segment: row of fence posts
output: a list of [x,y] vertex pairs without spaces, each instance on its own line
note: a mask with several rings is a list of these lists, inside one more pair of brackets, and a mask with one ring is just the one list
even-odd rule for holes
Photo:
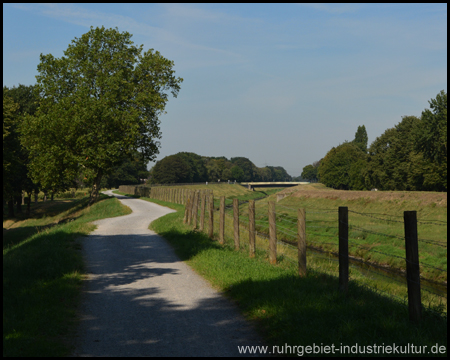
[[[174,203],[179,204],[185,205],[192,194],[197,191],[189,189],[181,188],[157,187],[152,187],[150,191],[150,196],[151,198]],[[212,194],[212,190],[199,190],[196,192],[200,192],[203,194]]]
[[[420,274],[418,248],[417,211],[404,211],[404,225],[405,241],[406,263],[406,270],[408,301],[409,319],[415,322],[420,320],[422,307],[421,302],[420,279]],[[348,289],[349,267],[348,244],[349,227],[348,218],[348,207],[339,207],[339,290],[346,293]]]
[[[409,317],[411,321],[419,321],[421,317],[420,273],[418,251],[417,211],[404,211],[405,244],[406,252],[406,265]],[[196,191],[188,190],[184,194],[185,213],[183,222],[192,225],[197,229],[198,217],[198,204],[201,203],[199,231],[204,231],[205,212],[207,208],[209,216],[208,237],[213,240],[214,234],[214,199],[212,191]],[[344,293],[348,292],[349,269],[348,240],[349,233],[348,212],[348,207],[339,207],[339,290]],[[298,274],[302,277],[306,276],[307,271],[306,254],[306,209],[298,209],[297,222]],[[275,202],[271,200],[268,204],[269,234],[269,262],[274,265],[277,261],[277,243]],[[249,200],[249,222],[248,226],[249,236],[249,257],[255,257],[255,200]],[[239,199],[233,199],[234,246],[237,251],[240,247],[239,208]],[[220,199],[219,214],[219,244],[225,244],[225,198],[223,195]],[[178,198],[174,193],[164,192],[166,198]]]
[[[205,210],[207,205],[209,219],[208,233],[208,237],[213,239],[214,235],[214,199],[212,193],[202,194],[198,191],[191,191],[186,198],[186,204],[184,218],[183,222],[189,225],[193,224],[195,230],[198,224],[198,203],[201,202],[199,231],[203,231],[204,227]],[[299,276],[306,276],[306,225],[305,209],[298,209],[298,252]],[[269,262],[276,265],[277,257],[277,244],[276,223],[275,202],[269,202]],[[255,257],[255,237],[256,233],[255,218],[255,200],[249,200],[249,222],[248,226],[249,234],[249,257]],[[237,251],[240,247],[239,201],[239,199],[233,199],[233,218],[234,240],[234,246]],[[225,240],[225,196],[220,197],[219,214],[219,227],[218,240],[220,244],[224,244]]]

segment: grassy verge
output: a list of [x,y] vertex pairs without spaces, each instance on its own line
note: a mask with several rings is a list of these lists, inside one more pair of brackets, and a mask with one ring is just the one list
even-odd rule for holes
[[[428,346],[428,351],[437,344],[447,346],[447,319],[431,310],[424,310],[423,319],[419,324],[413,324],[408,319],[408,310],[404,303],[387,297],[371,290],[355,281],[350,282],[348,294],[344,295],[338,292],[338,278],[335,274],[336,262],[326,258],[313,258],[308,254],[308,275],[301,279],[297,274],[297,264],[288,259],[287,253],[279,253],[277,265],[270,265],[267,261],[267,252],[260,247],[254,259],[249,258],[245,245],[240,252],[233,249],[232,239],[228,238],[226,245],[222,246],[211,240],[204,234],[193,230],[183,223],[183,211],[167,215],[153,222],[150,227],[170,242],[180,258],[187,263],[214,286],[235,301],[245,316],[256,324],[269,345],[309,345],[318,344],[339,346],[368,345],[401,345]],[[163,205],[184,208],[179,205],[175,205],[158,201]]]
[[[418,215],[419,250],[421,276],[426,279],[440,283],[447,283],[447,208],[433,205],[422,206],[412,201],[404,201],[397,203],[389,203],[385,201],[371,201],[366,199],[350,200],[318,198],[295,198],[287,197],[276,204],[277,231],[278,239],[296,242],[297,224],[297,208],[306,208],[306,222],[307,244],[315,248],[336,253],[338,252],[338,207],[345,206],[349,208],[349,254],[354,257],[401,272],[406,270],[404,236],[403,211],[408,210],[416,210]],[[270,196],[256,204],[256,225],[258,231],[268,234],[268,201],[275,201],[275,196]],[[243,222],[248,221],[248,207],[244,205],[241,209],[240,214]]]
[[91,232],[96,226],[90,223],[95,220],[128,214],[132,211],[123,205],[116,199],[101,195],[101,200],[87,209],[88,198],[41,203],[33,209],[33,217],[26,220],[8,219],[3,221],[3,356],[67,356],[71,350],[70,336],[75,319],[75,310],[79,302],[79,297],[84,270],[81,252],[81,245],[76,239]]

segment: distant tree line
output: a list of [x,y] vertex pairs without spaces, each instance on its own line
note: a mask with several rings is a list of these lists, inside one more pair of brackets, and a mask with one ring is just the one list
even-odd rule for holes
[[188,152],[181,152],[173,155],[167,156],[156,163],[150,171],[149,182],[154,184],[163,183],[186,183],[228,181],[228,180],[240,182],[263,181],[291,181],[292,178],[283,167],[278,167],[268,166],[261,168],[254,165],[248,158],[242,157],[234,157],[229,160],[225,157],[207,157]]
[[404,116],[401,122],[392,128],[388,129],[367,148],[368,139],[365,125],[358,127],[354,140],[350,142],[346,141],[338,146],[331,149],[321,160],[303,168],[302,177],[309,180],[317,179],[328,187],[349,190],[366,190],[374,188],[381,190],[434,191],[447,191],[447,94],[443,89],[435,98],[429,101],[430,108],[423,111],[420,118],[413,116]]

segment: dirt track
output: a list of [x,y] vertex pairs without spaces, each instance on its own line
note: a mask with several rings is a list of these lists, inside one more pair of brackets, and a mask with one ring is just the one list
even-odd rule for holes
[[176,357],[239,356],[238,345],[262,345],[259,338],[233,305],[177,257],[166,241],[148,228],[149,223],[157,218],[174,211],[165,207],[138,199],[117,196],[122,203],[130,207],[134,213],[125,216],[94,221],[99,227],[83,240],[83,251],[89,275],[85,283],[76,348],[72,356],[149,356],[153,357],[172,356]]

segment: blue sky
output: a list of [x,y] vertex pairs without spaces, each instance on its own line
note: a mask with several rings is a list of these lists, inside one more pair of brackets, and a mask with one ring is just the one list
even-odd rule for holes
[[163,56],[175,62],[176,75],[184,78],[178,98],[171,98],[166,108],[167,114],[161,117],[161,147],[158,159],[184,150],[206,156],[247,157],[258,166],[283,166],[292,177],[300,175],[304,166],[322,158],[332,147],[353,139],[358,126],[365,125],[370,143],[387,129],[397,125],[405,115],[419,116],[441,89],[447,91],[447,4],[36,4],[3,4],[3,85],[34,84],[40,53],[61,57],[71,41],[89,30],[90,26],[117,27],[132,34],[135,44],[160,51]]

